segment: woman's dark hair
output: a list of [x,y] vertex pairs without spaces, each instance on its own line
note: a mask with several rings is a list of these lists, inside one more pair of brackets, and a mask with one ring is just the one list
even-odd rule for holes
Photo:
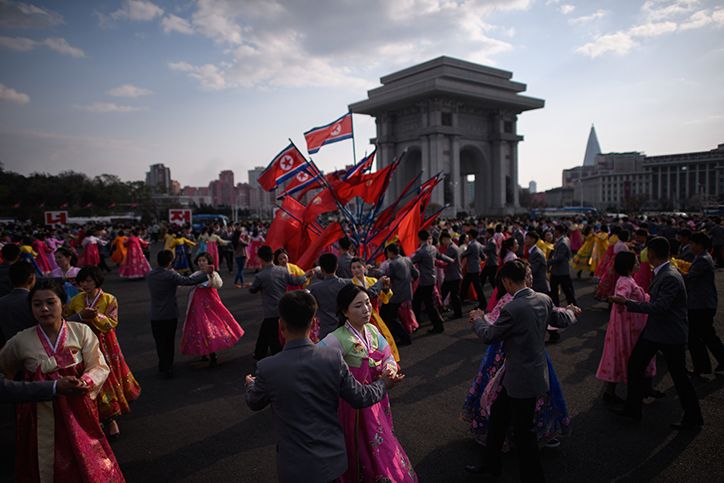
[[281,298],[279,304],[279,314],[290,332],[298,334],[306,331],[311,327],[312,321],[317,309],[317,303],[314,297],[306,290],[293,290],[285,293]]
[[584,236],[588,236],[591,232],[591,226],[587,224],[584,228],[583,227],[582,233]]
[[532,230],[528,231],[525,235],[537,242],[540,240],[540,236],[539,235],[536,231]]
[[337,305],[338,327],[343,326],[347,319],[342,312],[347,311],[350,305],[360,292],[365,292],[369,297],[369,293],[366,288],[350,283],[341,288],[337,296]]
[[73,266],[77,263],[76,257],[69,249],[62,247],[61,247],[56,250],[55,254],[60,254],[65,257],[70,259],[70,265]]
[[80,283],[85,280],[89,279],[93,280],[97,288],[101,287],[104,281],[104,277],[102,273],[101,269],[96,266],[87,266],[82,268],[81,268],[76,277],[76,281]]
[[500,257],[501,262],[510,251],[513,251],[515,240],[515,238],[511,237],[512,238],[505,239],[501,244]]
[[628,230],[622,229],[620,233],[619,234],[619,240],[623,242],[628,242],[630,239],[630,233]]
[[194,260],[194,264],[198,265],[198,260],[202,257],[206,259],[208,263],[213,265],[214,261],[214,260],[210,253],[206,251],[197,254]]
[[614,260],[614,270],[618,276],[630,276],[636,263],[636,255],[632,252],[626,251],[622,251],[617,254]]
[[365,266],[364,260],[362,258],[358,257],[353,257],[350,261],[350,266],[355,263],[359,263]]
[[29,305],[32,306],[32,300],[35,293],[41,290],[49,290],[55,293],[61,301],[62,304],[65,304],[67,299],[67,294],[62,283],[55,279],[45,278],[41,278],[36,281],[34,287],[30,289],[27,300]]
[[287,255],[288,258],[288,253],[285,248],[280,248],[275,251],[274,250],[273,258],[273,262],[276,266],[278,263],[278,258],[283,254]]

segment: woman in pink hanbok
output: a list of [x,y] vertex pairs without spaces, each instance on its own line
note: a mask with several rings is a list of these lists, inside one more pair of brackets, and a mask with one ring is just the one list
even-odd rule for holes
[[[343,483],[374,482],[417,482],[417,476],[405,451],[395,435],[388,395],[381,401],[367,408],[355,409],[344,400],[340,400],[338,414],[345,437],[348,462],[347,471],[337,480]],[[325,337],[319,344],[337,349],[341,354],[354,377],[362,384],[370,384],[379,378],[384,371],[397,372],[397,364],[385,339],[371,322],[372,307],[367,290],[352,283],[342,288],[337,297],[337,304],[340,321],[340,327]]]
[[78,263],[80,267],[91,266],[98,266],[100,262],[99,244],[105,246],[106,242],[97,236],[97,230],[93,230],[93,235],[86,236],[82,241],[83,252],[79,258]]
[[57,394],[52,401],[19,403],[16,407],[18,433],[16,446],[18,471],[17,478],[19,482],[123,482],[124,478],[99,421],[96,398],[109,373],[109,368],[101,352],[98,339],[86,324],[62,320],[62,309],[66,296],[61,285],[52,280],[40,279],[29,294],[32,313],[39,324],[20,332],[10,339],[0,352],[0,372],[8,376],[21,372],[25,381],[56,381],[65,377],[76,378],[78,395]]
[[617,241],[610,247],[611,253],[606,263],[606,267],[600,279],[594,295],[598,300],[608,300],[608,297],[614,294],[616,283],[618,276],[614,268],[615,257],[622,251],[630,251],[628,243],[630,239],[630,233],[626,230],[621,230],[617,232]]
[[[629,312],[624,305],[614,304],[611,309],[609,323],[606,332],[603,351],[596,376],[600,380],[605,381],[604,401],[612,403],[623,402],[615,393],[617,383],[627,383],[627,365],[634,347],[646,325],[647,319],[647,314]],[[618,276],[615,288],[615,295],[624,297],[628,300],[641,301],[649,301],[649,295],[633,280],[632,275],[638,268],[638,263],[635,253],[628,251],[622,251],[616,255],[613,267]],[[655,358],[653,358],[646,369],[646,378],[653,378],[656,371]]]
[[251,269],[258,271],[262,266],[262,262],[260,258],[258,258],[257,253],[258,249],[264,244],[264,237],[260,235],[260,234],[257,228],[254,228],[247,250],[248,252],[246,268]]
[[143,252],[143,248],[149,246],[147,242],[138,237],[138,230],[132,230],[130,236],[125,240],[126,254],[125,258],[122,263],[119,270],[119,275],[121,278],[134,279],[144,278],[151,269],[150,265]]
[[[203,360],[209,360],[212,367],[217,364],[216,352],[233,347],[245,333],[233,316],[223,304],[216,290],[224,284],[218,272],[214,271],[209,277],[208,281],[194,287],[189,295],[189,300],[180,347],[181,354],[201,356]],[[196,263],[199,269],[194,276],[205,271],[208,266],[213,264],[211,256],[207,251],[196,256]]]
[[44,274],[50,273],[53,269],[48,258],[52,256],[52,251],[49,246],[45,242],[45,234],[38,234],[32,243],[32,248],[37,254],[35,259],[40,271]]

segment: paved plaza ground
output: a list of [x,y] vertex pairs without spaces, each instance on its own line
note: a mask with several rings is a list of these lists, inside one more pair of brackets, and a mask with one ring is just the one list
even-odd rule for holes
[[[230,481],[257,482],[276,481],[275,444],[271,409],[252,413],[243,401],[243,375],[253,371],[255,363],[251,355],[262,318],[260,296],[232,287],[232,277],[224,270],[225,285],[220,291],[221,297],[247,333],[235,348],[219,355],[219,365],[213,369],[197,359],[177,354],[174,379],[166,380],[157,375],[155,351],[148,318],[149,298],[145,281],[128,282],[111,273],[103,289],[119,297],[120,321],[117,333],[128,363],[144,390],[131,413],[119,419],[122,435],[112,446],[128,482],[163,481],[207,482]],[[666,392],[666,398],[645,407],[644,419],[639,425],[618,420],[600,400],[602,385],[594,376],[602,347],[608,315],[608,306],[592,299],[593,285],[589,279],[574,282],[580,306],[585,310],[577,325],[567,330],[559,343],[548,347],[568,403],[574,430],[557,449],[543,449],[542,458],[548,482],[657,481],[723,481],[724,463],[720,453],[724,445],[724,374],[697,386],[706,423],[701,433],[676,433],[668,425],[679,418],[680,408],[669,374],[658,377],[658,388]],[[445,334],[428,336],[423,329],[414,335],[412,346],[401,348],[402,367],[408,378],[392,391],[391,402],[396,432],[413,463],[421,482],[478,481],[464,472],[463,465],[476,462],[481,450],[467,434],[467,425],[459,419],[461,406],[486,348],[472,333],[466,319],[447,321]],[[514,455],[506,455],[501,481],[518,481],[518,472]],[[720,334],[724,334],[724,316],[719,312],[716,323]],[[179,289],[179,306],[185,308],[187,289]],[[724,271],[717,272],[718,287],[724,287]],[[665,372],[665,363],[659,362],[660,373]]]

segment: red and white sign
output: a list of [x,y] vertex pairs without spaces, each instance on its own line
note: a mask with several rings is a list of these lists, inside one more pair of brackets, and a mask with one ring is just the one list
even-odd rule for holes
[[68,216],[68,211],[45,211],[45,216],[44,217],[46,225],[63,225],[67,224]]
[[190,224],[192,220],[192,209],[169,209],[169,222],[173,224],[181,225]]

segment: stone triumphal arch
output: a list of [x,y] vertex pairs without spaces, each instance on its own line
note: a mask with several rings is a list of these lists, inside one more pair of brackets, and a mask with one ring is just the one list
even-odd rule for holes
[[526,85],[511,80],[513,73],[448,57],[441,57],[380,78],[382,86],[368,91],[368,99],[349,105],[351,112],[375,116],[378,136],[371,141],[378,146],[378,168],[385,167],[407,148],[407,153],[391,183],[391,200],[398,195],[410,179],[422,171],[422,181],[442,170],[447,178],[433,191],[432,202],[441,206],[449,204],[448,216],[464,210],[469,213],[496,215],[512,213],[519,210],[517,145],[524,138],[517,134],[517,117],[521,112],[544,107],[544,100],[521,95],[526,89]]

